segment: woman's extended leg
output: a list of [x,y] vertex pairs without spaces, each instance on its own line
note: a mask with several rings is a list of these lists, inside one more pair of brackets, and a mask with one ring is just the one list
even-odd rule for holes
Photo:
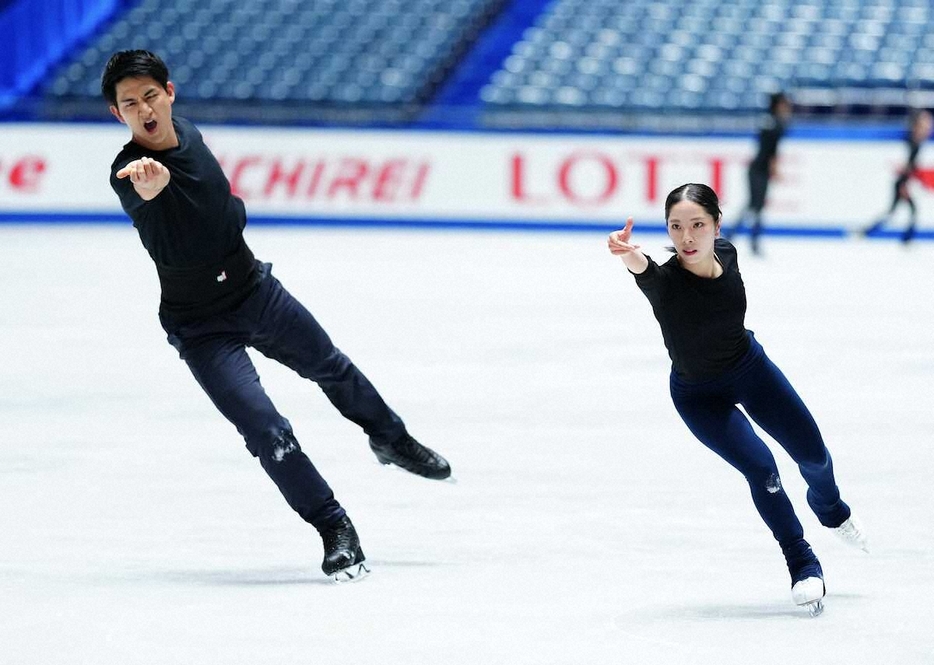
[[741,403],[751,418],[781,445],[798,465],[802,475],[808,484],[807,501],[823,526],[838,527],[850,517],[850,509],[842,500],[835,480],[831,456],[822,438],[816,422],[802,400],[780,370],[764,354],[760,362],[743,376],[738,387]]
[[672,396],[676,409],[692,433],[706,446],[743,474],[749,485],[754,503],[760,515],[772,532],[777,541],[784,547],[803,538],[803,529],[786,494],[783,489],[774,457],[764,442],[757,436],[748,420],[732,403],[722,397],[684,393],[673,388]]

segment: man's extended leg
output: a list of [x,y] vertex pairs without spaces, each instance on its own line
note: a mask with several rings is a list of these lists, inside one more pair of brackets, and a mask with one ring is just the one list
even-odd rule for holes
[[292,508],[305,520],[321,531],[344,516],[344,510],[335,499],[332,490],[299,446],[288,421],[278,413],[262,386],[253,364],[242,345],[224,336],[206,335],[179,340],[176,336],[173,341],[198,382],[217,408],[237,429],[244,438],[248,449],[259,461]]
[[369,437],[372,450],[382,464],[392,463],[416,474],[435,479],[448,478],[451,466],[439,455],[410,436],[402,420],[385,402],[371,382],[332,342],[330,338],[310,312],[270,275],[270,291],[258,330],[249,343],[265,355],[286,365],[302,376],[316,382],[331,402],[343,416],[360,426]]

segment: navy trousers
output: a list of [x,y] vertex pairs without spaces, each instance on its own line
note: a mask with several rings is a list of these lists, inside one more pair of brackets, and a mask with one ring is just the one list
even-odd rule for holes
[[749,421],[736,406],[742,405],[749,417],[778,442],[797,464],[808,485],[807,501],[823,526],[836,527],[850,517],[850,508],[842,501],[835,482],[831,457],[813,418],[805,405],[783,374],[769,359],[752,334],[748,332],[752,347],[739,364],[720,377],[700,383],[687,383],[672,372],[669,389],[676,409],[693,434],[705,445],[742,473],[748,481],[755,507],[783,549],[803,538],[803,529],[782,486],[775,460],[768,447],[756,434]]
[[294,370],[301,376],[316,382],[340,413],[358,425],[377,443],[394,442],[406,434],[404,423],[387,405],[370,382],[334,344],[315,319],[281,284],[271,273],[271,264],[261,264],[261,282],[251,295],[233,311],[193,323],[174,325],[163,317],[162,322],[169,340],[189,367],[195,378],[214,404],[245,439],[248,450],[256,457],[294,511],[320,531],[345,515],[331,489],[299,446],[288,420],[279,413],[266,393],[245,347],[250,347]]

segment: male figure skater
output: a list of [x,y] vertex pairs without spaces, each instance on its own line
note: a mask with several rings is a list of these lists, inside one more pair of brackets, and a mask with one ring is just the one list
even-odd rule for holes
[[754,254],[760,254],[760,237],[762,229],[762,212],[765,207],[768,188],[777,171],[778,145],[785,133],[787,124],[792,114],[792,103],[785,94],[778,92],[770,96],[768,117],[759,131],[757,153],[748,168],[749,201],[746,209],[732,230],[724,234],[729,237],[742,227],[747,219],[751,218],[752,223],[750,229],[751,248]]
[[110,182],[155,264],[161,284],[160,320],[169,340],[220,412],[238,429],[247,446],[299,516],[319,530],[324,546],[323,572],[340,582],[368,572],[356,530],[332,491],[300,447],[287,419],[280,415],[265,392],[245,348],[249,346],[316,382],[341,414],[362,427],[378,460],[431,479],[446,479],[452,471],[446,460],[411,437],[401,419],[390,409],[367,378],[335,346],[311,314],[271,275],[271,265],[256,260],[243,238],[246,216],[243,201],[232,195],[229,182],[193,123],[171,114],[176,92],[165,63],[150,51],[136,50],[114,53],[102,76],[102,92],[114,116],[131,130],[132,137],[112,163]]

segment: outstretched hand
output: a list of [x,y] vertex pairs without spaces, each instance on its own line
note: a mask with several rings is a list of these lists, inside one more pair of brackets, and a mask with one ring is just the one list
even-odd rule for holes
[[648,266],[648,259],[640,249],[640,245],[632,244],[631,239],[633,224],[633,217],[628,217],[624,228],[620,230],[612,232],[609,236],[608,241],[608,246],[611,253],[616,256],[620,256],[623,262],[630,271],[635,274],[639,274],[645,271]]
[[625,228],[611,233],[608,239],[608,246],[612,255],[624,255],[639,250],[641,246],[630,243],[633,225],[633,217],[628,217],[626,223]]
[[141,197],[147,200],[151,199],[163,189],[170,181],[170,172],[163,164],[149,157],[143,157],[129,163],[116,173],[116,177],[121,179],[128,177]]

